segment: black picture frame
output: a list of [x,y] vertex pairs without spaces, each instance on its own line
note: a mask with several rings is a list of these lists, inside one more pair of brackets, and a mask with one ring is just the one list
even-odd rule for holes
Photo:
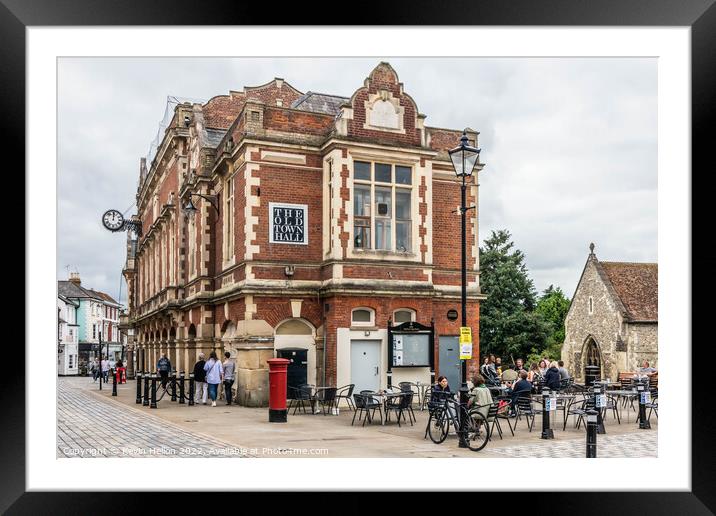
[[[587,26],[687,26],[691,28],[692,60],[692,275],[698,279],[700,292],[711,292],[716,284],[713,253],[704,249],[710,235],[709,192],[704,180],[713,169],[712,145],[709,129],[713,129],[716,109],[716,68],[712,59],[716,54],[716,8],[713,0],[554,0],[460,1],[447,4],[422,0],[382,3],[379,10],[354,8],[359,4],[311,3],[311,9],[273,9],[269,16],[263,3],[241,3],[221,0],[201,5],[184,0],[120,1],[99,3],[91,0],[0,0],[0,68],[0,102],[5,120],[3,127],[5,147],[20,161],[14,170],[25,169],[25,155],[17,150],[25,148],[26,26],[180,25],[245,25],[247,20],[256,20],[258,24],[361,25],[441,25],[470,24],[510,26],[514,25]],[[661,345],[675,345],[694,358],[694,366],[686,360],[678,366],[692,368],[692,490],[688,492],[662,492],[565,493],[549,496],[550,513],[611,514],[710,514],[716,507],[712,438],[714,426],[712,413],[707,402],[711,357],[705,346],[711,339],[697,339],[696,332],[685,334],[680,342],[666,342]],[[103,514],[126,513],[147,506],[148,496],[120,496],[113,493],[27,493],[25,487],[25,360],[32,360],[29,342],[25,341],[25,357],[7,355],[0,396],[3,418],[0,458],[4,478],[0,486],[0,511],[9,514],[81,513],[90,504]],[[692,289],[692,330],[703,329],[711,304],[699,301]],[[162,500],[163,511],[182,510],[190,494],[173,493]],[[510,494],[510,506],[534,507],[535,493]],[[341,504],[352,503],[353,495],[343,495]],[[273,494],[274,503],[280,504],[288,498]],[[466,503],[477,503],[478,498],[470,497]],[[474,485],[480,486],[478,473]]]

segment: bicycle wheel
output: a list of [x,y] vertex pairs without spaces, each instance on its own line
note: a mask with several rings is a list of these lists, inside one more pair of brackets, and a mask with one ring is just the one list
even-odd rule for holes
[[442,443],[446,438],[448,434],[448,426],[449,422],[445,415],[444,411],[437,411],[431,415],[428,422],[428,433],[432,441],[436,444]]
[[467,443],[470,450],[475,451],[480,451],[486,446],[489,439],[490,433],[489,423],[483,414],[476,411],[468,413]]

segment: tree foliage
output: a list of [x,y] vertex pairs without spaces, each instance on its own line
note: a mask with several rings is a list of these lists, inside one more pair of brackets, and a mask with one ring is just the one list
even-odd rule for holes
[[487,299],[481,303],[480,316],[480,341],[482,350],[486,353],[494,353],[505,358],[521,356],[525,357],[533,348],[542,349],[546,346],[551,327],[536,310],[537,297],[533,282],[528,275],[524,254],[514,247],[509,231],[503,229],[492,233],[480,249],[481,290],[487,295]]

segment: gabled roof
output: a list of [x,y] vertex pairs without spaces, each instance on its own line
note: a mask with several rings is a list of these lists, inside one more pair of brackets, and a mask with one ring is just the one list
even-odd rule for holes
[[89,298],[112,303],[115,304],[119,304],[112,297],[105,293],[82,287],[70,281],[64,281],[58,281],[58,295],[62,297],[70,299]]
[[323,94],[309,91],[297,99],[291,104],[291,108],[300,110],[333,115],[337,115],[340,111],[340,106],[350,100],[350,98],[335,95]]
[[598,266],[602,268],[620,300],[625,308],[628,318],[634,321],[658,321],[658,263],[605,262],[597,262]]

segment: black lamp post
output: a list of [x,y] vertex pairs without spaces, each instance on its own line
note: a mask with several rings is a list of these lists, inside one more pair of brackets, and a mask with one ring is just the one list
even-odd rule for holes
[[99,369],[99,390],[102,390],[103,375],[102,366],[102,332],[100,329],[99,334],[99,340],[98,344],[99,354],[99,365],[98,363]]
[[206,200],[216,209],[218,217],[219,212],[218,197],[215,195],[208,195],[197,193],[189,193],[189,198],[185,205],[182,208],[184,212],[187,216],[193,217],[197,211],[197,209],[194,205],[192,199],[193,196],[197,196]]
[[[459,146],[449,151],[449,155],[457,177],[461,179],[461,205],[460,209],[461,219],[461,280],[462,327],[467,327],[467,283],[466,250],[466,211],[476,206],[466,207],[466,179],[472,176],[473,170],[478,161],[480,149],[468,145],[469,141],[465,130],[461,138]],[[466,361],[462,359],[461,367],[460,405],[466,410],[468,399],[467,376]],[[461,416],[460,425],[459,447],[464,448],[468,447],[466,439],[467,429],[467,419]]]

